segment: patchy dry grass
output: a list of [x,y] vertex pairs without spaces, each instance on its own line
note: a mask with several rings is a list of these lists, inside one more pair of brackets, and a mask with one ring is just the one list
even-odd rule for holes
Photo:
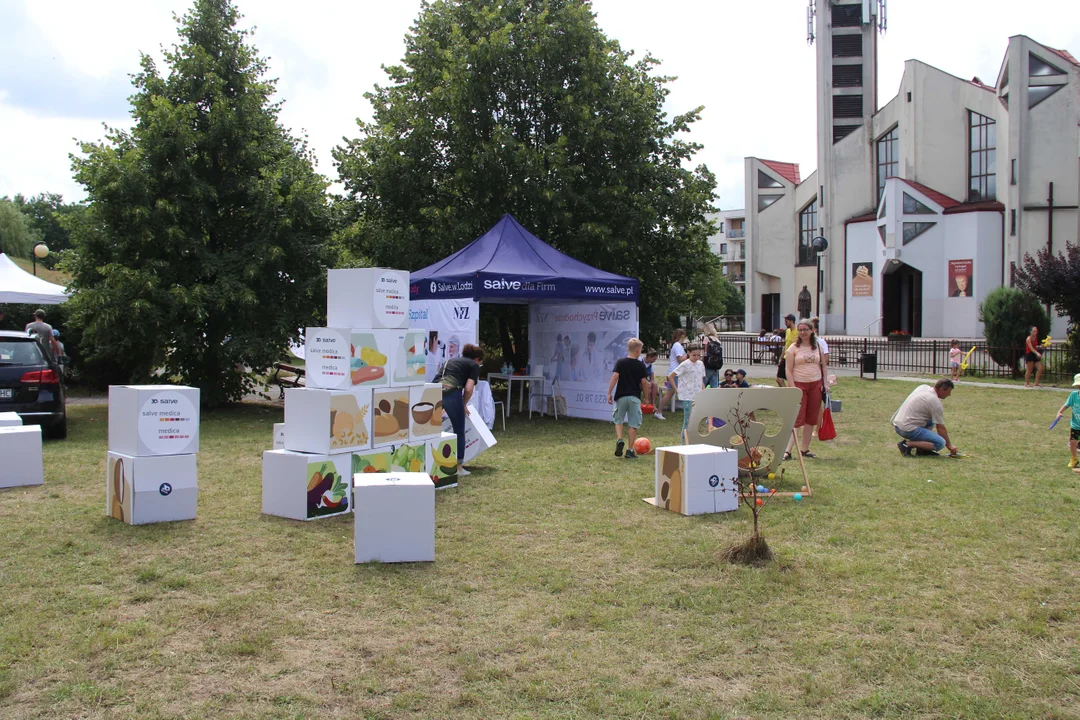
[[[912,384],[844,380],[836,443],[818,448],[812,500],[775,502],[764,513],[764,530],[778,561],[763,570],[731,566],[719,560],[720,551],[750,533],[747,512],[684,519],[640,502],[652,492],[652,460],[616,460],[609,424],[512,416],[498,445],[464,486],[437,497],[437,562],[423,565],[353,566],[351,516],[304,524],[260,515],[261,457],[281,411],[248,405],[204,416],[198,521],[131,528],[104,517],[105,408],[72,407],[70,439],[46,444],[46,486],[0,492],[0,716],[7,718],[404,718],[408,717],[515,718],[1064,718],[1080,716],[1078,479],[1065,469],[1067,433],[1045,431],[1061,401],[1057,395],[962,387],[946,402],[950,429],[970,460],[901,459],[888,420]],[[663,445],[675,441],[680,423],[647,420],[646,433]]]

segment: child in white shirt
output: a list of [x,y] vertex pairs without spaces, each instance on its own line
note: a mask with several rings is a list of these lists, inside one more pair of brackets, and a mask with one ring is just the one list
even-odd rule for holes
[[961,368],[961,361],[962,353],[959,341],[955,339],[951,341],[951,348],[949,352],[949,359],[951,371],[951,379],[955,381],[959,379]]
[[669,373],[668,380],[674,386],[678,376],[677,396],[682,404],[684,417],[682,430],[685,440],[692,404],[697,394],[704,388],[705,374],[705,368],[700,359],[700,345],[690,345],[687,349],[688,357]]

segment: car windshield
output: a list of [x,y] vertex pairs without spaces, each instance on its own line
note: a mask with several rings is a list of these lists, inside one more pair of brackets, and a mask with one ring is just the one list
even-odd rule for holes
[[38,343],[31,340],[0,339],[0,363],[7,365],[43,365],[45,361]]

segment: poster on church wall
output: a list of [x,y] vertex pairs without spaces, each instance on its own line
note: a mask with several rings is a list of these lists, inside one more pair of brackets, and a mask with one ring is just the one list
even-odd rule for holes
[[854,263],[852,266],[852,297],[872,297],[874,284],[873,279],[873,267],[872,263]]
[[460,356],[464,345],[478,343],[478,331],[479,303],[471,299],[449,299],[445,300],[411,300],[409,304],[409,327],[422,328],[427,331],[424,345],[426,366],[425,377],[427,382],[431,382],[440,368],[450,359]]
[[638,312],[635,303],[613,303],[599,304],[574,303],[570,304],[530,304],[529,343],[532,375],[542,375],[545,380],[545,389],[549,394],[557,379],[560,393],[566,398],[567,416],[610,420],[613,408],[607,402],[607,390],[616,360],[627,355],[627,341],[638,334]]
[[972,279],[973,275],[973,259],[952,259],[948,261],[948,297],[973,297]]

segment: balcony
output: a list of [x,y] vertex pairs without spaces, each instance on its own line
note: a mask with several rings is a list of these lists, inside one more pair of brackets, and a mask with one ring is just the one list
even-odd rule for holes
[[722,263],[737,262],[744,262],[746,258],[745,255],[745,246],[740,245],[738,248],[732,249],[729,248],[726,252],[718,252],[716,253]]
[[727,238],[736,239],[745,238],[745,229],[731,229],[727,231],[726,236]]

